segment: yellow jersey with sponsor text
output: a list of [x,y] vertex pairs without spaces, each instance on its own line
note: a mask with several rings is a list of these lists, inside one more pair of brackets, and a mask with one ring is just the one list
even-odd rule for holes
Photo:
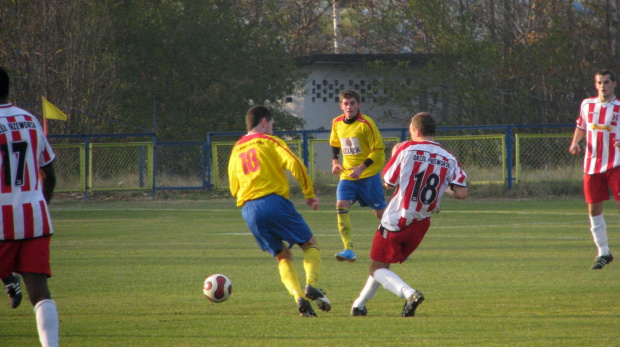
[[341,148],[342,164],[344,169],[341,174],[339,179],[344,179],[353,180],[349,176],[352,168],[361,165],[368,158],[372,159],[373,163],[361,174],[360,179],[370,177],[375,175],[381,171],[385,163],[385,146],[381,135],[376,125],[372,119],[366,115],[359,113],[355,121],[350,124],[345,123],[345,116],[343,114],[333,119],[330,137],[330,146]]
[[315,196],[311,179],[303,162],[294,154],[283,140],[275,136],[260,133],[244,135],[233,147],[229,161],[228,169],[229,185],[232,196],[237,198],[237,206],[243,206],[246,201],[257,199],[272,194],[277,194],[288,199],[290,194],[289,184],[284,170],[289,170],[298,181],[305,198],[311,198]]

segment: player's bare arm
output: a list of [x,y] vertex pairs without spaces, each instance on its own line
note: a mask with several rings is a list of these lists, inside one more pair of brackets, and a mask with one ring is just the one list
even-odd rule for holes
[[585,131],[581,129],[577,128],[576,127],[574,134],[573,139],[569,148],[570,153],[575,155],[580,153],[581,149],[579,144],[585,135]]
[[446,194],[456,199],[463,199],[467,198],[467,194],[468,192],[467,187],[454,185],[453,183],[446,188],[445,193]]
[[452,196],[456,199],[466,199],[468,195],[468,188],[466,187],[454,185],[447,188],[453,192]]
[[51,201],[55,187],[56,183],[56,177],[54,169],[53,162],[39,169],[39,171],[41,176],[41,180],[43,185],[43,194],[46,201],[48,203]]

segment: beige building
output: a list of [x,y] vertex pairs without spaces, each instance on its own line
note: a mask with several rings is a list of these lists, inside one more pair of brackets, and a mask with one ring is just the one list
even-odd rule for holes
[[[320,54],[296,58],[298,63],[308,76],[303,90],[288,98],[284,110],[305,120],[305,130],[330,130],[332,119],[342,113],[340,109],[338,96],[340,91],[346,89],[354,89],[360,93],[362,100],[362,112],[372,117],[380,128],[398,128],[403,127],[402,119],[406,119],[410,116],[408,111],[381,101],[386,99],[388,91],[380,84],[385,81],[386,76],[377,76],[377,70],[370,65],[374,62],[394,64],[398,62],[406,62],[409,69],[425,65],[431,59],[431,55],[413,54]],[[392,79],[403,78],[397,74]],[[402,114],[404,118],[395,116]]]

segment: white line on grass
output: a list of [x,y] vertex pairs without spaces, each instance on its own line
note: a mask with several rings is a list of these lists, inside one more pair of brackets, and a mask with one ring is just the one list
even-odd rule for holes
[[[477,239],[503,239],[507,240],[512,239],[520,239],[543,240],[590,240],[589,236],[579,237],[559,236],[553,237],[545,236],[547,237],[537,236],[514,236],[500,235],[496,236],[480,235],[473,235],[469,234],[465,235],[460,235],[438,234],[430,233],[426,235],[426,237],[435,238],[448,238]],[[214,236],[252,236],[252,234],[248,232],[249,233],[210,233],[207,235]],[[340,235],[334,234],[320,234],[314,233],[314,237],[315,236],[322,238],[335,237]],[[354,236],[368,236],[366,235],[358,234],[354,234]]]
[[[59,207],[57,208],[52,208],[51,211],[70,211],[75,212],[80,211],[89,212],[112,211],[121,211],[144,212],[152,211],[157,212],[169,211],[188,212],[240,212],[241,209],[199,209],[177,208],[69,208]],[[473,210],[471,211],[441,211],[440,214],[500,214],[523,215],[549,215],[572,216],[587,216],[587,213],[551,212],[521,211],[503,211],[481,210]],[[320,210],[316,211],[302,211],[300,212],[317,213],[335,213],[331,210]],[[364,209],[362,210],[350,210],[349,213],[369,213],[370,210]]]

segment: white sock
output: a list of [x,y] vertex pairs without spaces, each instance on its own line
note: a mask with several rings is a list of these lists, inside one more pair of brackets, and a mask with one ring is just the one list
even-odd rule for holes
[[413,294],[415,290],[402,280],[397,274],[392,271],[388,269],[383,268],[375,271],[373,276],[375,280],[381,284],[384,288],[390,291],[401,298],[407,298]]
[[36,318],[40,342],[43,347],[57,347],[59,343],[59,322],[57,310],[55,302],[49,299],[39,301],[34,307],[34,310]]
[[610,254],[610,250],[608,244],[608,240],[606,230],[606,225],[605,220],[603,214],[596,216],[590,216],[590,222],[591,228],[590,228],[594,242],[598,248],[598,256],[606,255]]
[[373,298],[378,289],[381,287],[381,284],[375,280],[372,276],[369,276],[366,283],[359,296],[353,303],[353,307],[361,308],[364,307],[367,301]]

